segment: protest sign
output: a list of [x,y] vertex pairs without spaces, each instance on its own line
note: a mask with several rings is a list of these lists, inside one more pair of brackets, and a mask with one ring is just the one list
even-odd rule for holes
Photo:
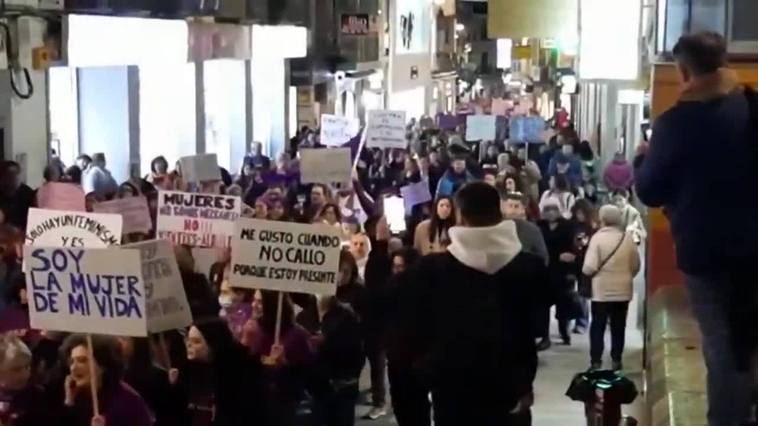
[[120,244],[122,233],[122,219],[121,215],[64,211],[30,208],[25,239],[25,244],[31,246],[104,248]]
[[330,115],[322,113],[320,125],[320,143],[326,146],[340,146],[351,140],[357,133],[358,129],[358,125],[355,119],[348,117]]
[[396,233],[400,233],[406,230],[405,213],[405,207],[403,199],[401,197],[393,196],[384,198],[384,210],[391,232]]
[[366,146],[372,148],[393,149],[391,148],[404,149],[407,147],[406,132],[406,113],[402,111],[376,110],[371,110],[368,115],[367,136]]
[[171,243],[165,240],[153,240],[124,246],[127,248],[137,249],[140,253],[142,272],[144,282],[146,305],[147,329],[149,333],[158,333],[169,330],[184,328],[192,323],[192,317],[190,307],[185,293],[182,279]]
[[278,222],[242,218],[237,223],[232,249],[232,266],[231,284],[237,287],[328,295],[336,294],[337,276],[341,246],[341,237],[338,230],[328,225],[312,225]]
[[28,294],[30,322],[33,329],[126,336],[147,336],[144,293],[139,251],[116,248],[105,249],[49,248],[26,246],[24,256],[27,263],[26,285]]
[[160,191],[158,196],[157,229],[157,238],[171,241],[174,245],[186,245],[194,247],[228,247],[234,231],[234,222],[240,217],[242,202],[240,197],[210,194],[189,193],[172,191]]
[[48,182],[41,186],[37,191],[37,206],[44,209],[56,210],[75,211],[82,212],[86,211],[85,195],[81,187],[72,183]]
[[327,149],[300,149],[300,161],[301,183],[322,183],[330,185],[334,183],[346,183],[351,181],[352,165],[350,148],[331,148]]
[[423,180],[420,182],[411,184],[401,188],[401,194],[405,204],[406,213],[410,213],[410,211],[414,206],[428,202],[432,200],[432,196],[429,187],[429,181]]
[[459,116],[447,114],[439,114],[438,117],[438,127],[443,130],[450,130],[455,131],[460,121],[458,117]]
[[218,163],[216,154],[200,154],[198,155],[188,156],[180,158],[180,165],[182,176],[186,182],[194,183],[214,181],[218,181],[222,179]]
[[513,108],[513,102],[509,100],[499,98],[495,98],[492,100],[491,111],[492,115],[501,116],[506,116],[509,110]]
[[143,196],[137,196],[133,197],[129,197],[93,204],[93,211],[100,213],[120,214],[123,219],[123,233],[128,234],[138,232],[149,233],[153,226],[146,198]]
[[471,115],[467,117],[466,128],[466,141],[491,141],[496,139],[496,116],[492,115]]

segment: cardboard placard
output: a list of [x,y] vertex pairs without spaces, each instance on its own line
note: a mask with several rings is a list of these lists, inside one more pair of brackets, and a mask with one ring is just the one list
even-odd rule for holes
[[101,213],[120,214],[123,219],[123,233],[127,234],[140,232],[141,233],[149,233],[153,227],[153,223],[150,214],[147,199],[143,196],[137,196],[133,197],[128,197],[94,204],[92,209],[96,212]]
[[405,212],[406,212],[403,198],[395,196],[391,196],[383,199],[385,216],[386,216],[388,224],[392,233],[400,233],[406,230]]
[[448,130],[455,131],[460,121],[457,115],[447,114],[442,114],[438,116],[438,127],[443,130]]
[[491,141],[496,139],[496,116],[492,115],[471,115],[467,117],[466,126],[466,141]]
[[62,211],[31,208],[29,212],[25,242],[28,246],[105,248],[120,244],[122,233],[122,219],[121,215],[67,211]]
[[351,181],[352,165],[350,148],[331,148],[327,149],[300,149],[300,161],[301,183],[322,183],[330,185],[336,183],[345,183]]
[[370,148],[393,149],[391,148],[403,149],[407,148],[408,142],[406,138],[406,113],[402,111],[378,110],[369,111],[367,128],[366,133],[366,146]]
[[423,180],[420,182],[411,184],[401,188],[401,194],[404,201],[405,208],[407,213],[416,205],[425,203],[431,201],[432,197],[429,186],[429,181]]
[[174,191],[160,191],[158,197],[157,227],[157,238],[169,240],[176,245],[186,245],[194,247],[228,247],[234,232],[234,222],[241,216],[242,202],[240,197],[220,195],[179,192]]
[[182,176],[186,182],[195,183],[217,181],[222,179],[218,163],[216,154],[200,154],[198,155],[188,156],[180,158],[180,164]]
[[85,195],[81,187],[72,183],[48,182],[41,186],[37,191],[37,206],[40,208],[54,210],[75,211],[82,212],[86,211]]
[[513,109],[513,102],[509,100],[499,98],[495,98],[492,100],[491,111],[492,115],[501,116],[506,116],[509,110]]
[[145,296],[139,251],[116,248],[95,249],[33,247],[26,246],[24,252],[27,268],[26,279],[31,327],[35,329],[126,336],[146,336]]
[[358,129],[358,125],[355,119],[347,117],[326,114],[322,114],[320,125],[320,143],[326,146],[340,146],[350,141],[357,133]]
[[140,255],[146,302],[147,330],[151,333],[159,333],[165,331],[183,328],[192,324],[192,317],[190,307],[185,292],[182,279],[171,243],[165,240],[152,240],[133,244],[124,247],[138,250]]
[[242,218],[237,223],[232,250],[232,269],[231,282],[233,286],[237,287],[328,295],[334,295],[336,291],[341,245],[341,236],[338,230],[328,225],[312,225],[277,222]]

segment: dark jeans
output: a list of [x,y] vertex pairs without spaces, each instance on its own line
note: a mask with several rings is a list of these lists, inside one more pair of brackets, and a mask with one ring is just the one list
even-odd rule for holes
[[[535,337],[546,340],[550,340],[550,327],[551,321],[550,319],[551,305],[539,305],[537,308],[535,324],[537,328],[535,335]],[[564,304],[560,303],[556,305],[558,321],[558,327],[560,334],[563,338],[569,338],[569,333],[568,332],[570,321],[568,315],[564,315]]]
[[314,414],[319,426],[353,426],[355,423],[355,408],[358,401],[359,391],[357,381],[355,385],[342,386],[330,388],[329,392],[318,396],[315,401]]
[[431,426],[431,404],[429,400],[429,387],[424,384],[415,370],[409,364],[402,362],[396,362],[389,360],[388,365],[388,369],[390,388],[390,392],[394,414],[399,426]]
[[611,359],[616,362],[621,362],[625,343],[625,333],[628,309],[629,302],[596,302],[592,301],[592,319],[590,329],[590,350],[591,360],[594,364],[602,362],[602,358],[605,346],[605,333],[607,324],[610,320],[611,336]]
[[386,367],[387,363],[386,358],[386,354],[378,338],[376,339],[366,339],[366,354],[370,368],[372,403],[373,407],[383,407],[386,403]]
[[733,344],[730,320],[730,303],[729,290],[732,286],[727,277],[706,277],[686,275],[685,282],[689,295],[692,312],[698,322],[702,336],[703,352],[707,369],[708,413],[709,426],[738,426],[750,414],[750,381],[749,374],[739,371]]

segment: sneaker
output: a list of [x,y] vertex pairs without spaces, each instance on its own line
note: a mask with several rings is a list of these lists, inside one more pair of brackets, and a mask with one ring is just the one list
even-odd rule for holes
[[537,344],[536,348],[539,352],[547,350],[551,347],[551,343],[550,339],[546,338],[544,338]]
[[380,406],[382,407],[374,407],[362,418],[365,420],[375,420],[379,419],[379,418],[387,415],[387,410],[385,406]]
[[623,369],[623,365],[621,361],[613,361],[612,364],[612,370],[615,371],[622,371]]

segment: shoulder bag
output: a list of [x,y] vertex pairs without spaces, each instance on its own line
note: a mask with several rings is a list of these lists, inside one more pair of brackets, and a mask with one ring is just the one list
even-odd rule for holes
[[587,298],[592,298],[592,282],[593,278],[598,275],[610,260],[616,254],[620,247],[623,243],[626,237],[626,233],[621,232],[623,233],[619,241],[608,257],[605,258],[600,264],[598,268],[594,273],[590,275],[582,274],[578,286],[578,291],[581,296]]

